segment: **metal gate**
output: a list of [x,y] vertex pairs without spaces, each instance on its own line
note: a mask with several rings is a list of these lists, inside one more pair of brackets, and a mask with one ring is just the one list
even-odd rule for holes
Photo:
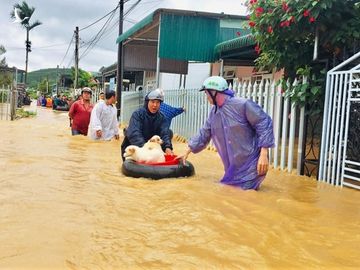
[[360,52],[359,52],[327,73],[326,91],[323,122],[320,158],[319,175],[319,180],[335,185],[351,187],[360,190],[360,63]]
[[15,116],[15,112],[18,102],[18,91],[14,90],[12,90],[10,86],[3,86],[1,87],[0,88],[0,120],[14,120]]

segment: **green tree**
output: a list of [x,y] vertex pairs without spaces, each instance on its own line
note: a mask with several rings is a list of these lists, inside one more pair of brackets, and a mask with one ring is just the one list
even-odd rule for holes
[[[78,75],[78,87],[82,88],[83,87],[91,87],[95,85],[97,84],[93,82],[92,81],[93,77],[92,77],[91,73],[83,70],[79,68]],[[73,66],[71,69],[71,76],[73,81],[75,81],[75,69]]]
[[44,79],[39,83],[38,88],[38,92],[39,90],[41,94],[49,94],[48,92],[49,88],[48,90],[49,85],[48,85],[49,83],[47,79]]
[[16,12],[17,10],[17,15],[19,16],[22,21],[20,22],[22,27],[25,28],[26,32],[26,51],[25,72],[25,83],[27,83],[28,58],[28,53],[31,52],[31,42],[29,38],[29,32],[34,28],[42,24],[40,21],[36,20],[35,22],[31,23],[30,24],[30,20],[35,10],[35,8],[33,7],[29,7],[27,3],[24,1],[20,4],[18,3],[13,6],[14,8],[12,12],[10,14],[11,18],[16,18],[15,10]]
[[[7,66],[6,59],[5,57],[1,58],[0,59],[0,87],[4,85],[11,85],[12,80],[11,75],[11,73],[7,70]],[[2,45],[0,45],[0,56],[4,54],[6,51],[5,47]]]
[[[258,67],[279,70],[284,69],[285,78],[294,79],[302,74],[308,77],[308,83],[295,89],[287,94],[297,103],[302,105],[311,104],[322,98],[325,90],[325,74],[327,70],[358,51],[360,35],[360,15],[359,0],[250,0],[248,3],[250,12],[249,25],[257,42],[255,49],[259,55],[256,63]],[[320,106],[312,106],[318,110]],[[316,47],[315,39],[319,40]],[[313,53],[316,48],[318,53]]]

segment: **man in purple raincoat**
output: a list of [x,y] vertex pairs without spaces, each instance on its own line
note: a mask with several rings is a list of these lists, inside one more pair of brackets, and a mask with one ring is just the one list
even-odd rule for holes
[[221,183],[238,186],[243,189],[258,189],[268,170],[269,163],[268,158],[268,148],[274,147],[274,140],[272,120],[262,109],[259,105],[248,99],[234,97],[234,92],[228,89],[227,81],[219,76],[212,76],[205,80],[201,90],[199,91],[205,91],[208,100],[210,104],[214,105],[211,110],[208,119],[197,135],[190,139],[188,145],[188,149],[183,157],[185,161],[191,152],[197,153],[203,150],[211,140],[212,140],[222,160],[225,170]]

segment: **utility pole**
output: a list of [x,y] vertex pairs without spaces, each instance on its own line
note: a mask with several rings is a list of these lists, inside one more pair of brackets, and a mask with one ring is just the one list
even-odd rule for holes
[[79,27],[76,27],[75,32],[75,75],[74,86],[74,90],[76,90],[78,85],[78,71],[79,53]]
[[49,92],[49,83],[48,74],[47,76],[46,81],[47,95]]
[[[123,73],[124,69],[123,52],[123,43],[122,41],[118,43],[117,68],[116,86],[117,104],[116,103],[117,110],[117,117],[119,118],[121,110],[121,97],[123,86]],[[119,17],[119,37],[123,32],[123,22],[124,4],[124,0],[120,0],[119,3],[120,10]]]
[[59,74],[59,65],[57,65],[57,70],[56,85],[56,93],[58,96],[59,92],[59,77],[60,79]]
[[31,52],[31,41],[29,41],[29,31],[30,31],[28,27],[26,29],[27,36],[26,34],[26,42],[25,40],[26,48],[26,53],[25,70],[25,85],[27,84],[27,80],[28,66],[28,53]]
[[[11,91],[10,98],[10,119],[11,121],[15,120],[16,114],[16,93],[18,81],[17,80],[18,75],[18,71],[16,67],[15,68],[15,79],[13,80],[13,84],[10,90]],[[8,117],[7,115],[6,117]]]

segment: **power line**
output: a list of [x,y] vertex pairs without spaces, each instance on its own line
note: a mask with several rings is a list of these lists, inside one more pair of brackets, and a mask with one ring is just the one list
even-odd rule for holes
[[80,31],[84,30],[92,26],[100,21],[106,17],[110,14],[114,12],[118,9],[119,5],[117,5],[114,9],[99,19],[87,26],[80,29],[78,30]]
[[69,49],[73,41],[74,37],[74,32],[69,43],[68,47],[64,56],[60,64],[58,65],[61,66],[63,62],[64,61],[66,56],[67,56]]
[[[117,7],[110,12],[104,16],[103,15],[102,19],[106,17],[106,16],[110,16],[109,17],[102,27],[97,33],[90,41],[84,43],[79,47],[83,47],[87,45],[85,51],[81,54],[80,59],[82,59],[87,56],[89,52],[93,49],[100,40],[103,39],[113,33],[114,30],[116,30],[115,26],[119,24],[119,22],[120,18],[117,18],[114,23],[110,26],[110,24],[119,5],[117,5]],[[161,2],[161,0],[145,2],[140,2],[143,0],[137,0],[137,2],[132,5],[125,13],[124,16],[123,20],[125,20],[133,24],[138,23],[135,21],[130,19],[126,20],[125,16],[127,16],[140,4],[158,3],[156,6]],[[130,1],[131,0],[127,0],[123,2],[125,3]],[[97,22],[99,21],[98,19]],[[82,30],[84,29],[83,27]]]
[[[102,20],[106,17],[108,16],[119,8],[119,3],[115,8],[99,19],[89,25],[84,27],[78,30],[80,31],[84,30],[92,26]],[[126,0],[125,3],[129,1],[131,0]]]
[[102,27],[95,36],[88,44],[88,46],[82,54],[81,53],[80,59],[81,59],[87,55],[87,53],[89,53],[93,46],[94,45],[97,43],[105,32],[109,24],[113,18],[115,14],[115,10],[114,9],[113,14],[110,15],[108,19]]
[[139,15],[137,16],[140,18],[144,16],[142,15],[149,13],[149,11],[154,10],[161,4],[162,1],[163,3],[163,0],[153,0],[155,1],[150,1],[146,2],[144,1],[140,4],[143,6],[149,4],[156,3],[158,4],[154,4],[156,5],[152,6],[150,10],[148,9],[147,9],[142,13]]
[[69,62],[67,66],[66,65],[66,69],[67,67],[68,69],[74,60],[74,57],[71,57]]
[[[55,47],[63,46],[67,44],[68,43],[64,43],[60,44],[56,44],[45,46],[37,47],[35,46],[31,48],[33,49],[41,49]],[[16,50],[21,49],[22,51],[23,47],[8,47],[5,49],[10,50]]]
[[[117,18],[117,19],[112,26],[108,27],[108,25],[106,28],[97,39],[95,44],[99,41],[102,36],[104,38],[110,35],[115,30],[116,30],[115,26],[118,25],[119,21],[119,18]],[[124,18],[139,4],[141,0],[139,0],[134,4],[125,12],[124,17]],[[95,42],[95,38],[92,39],[92,40],[88,42],[83,44],[82,46],[84,46],[87,44]],[[86,56],[84,52],[81,57],[82,57]],[[107,33],[105,32],[109,29],[111,30]],[[90,45],[89,45],[87,50],[91,49],[90,48]],[[99,33],[101,31],[100,29]],[[99,34],[98,32],[97,36]],[[93,44],[92,48],[94,46]],[[129,1],[131,0],[127,0]],[[135,21],[134,23],[136,23]],[[109,22],[110,24],[110,21]],[[106,36],[105,34],[106,33]]]
[[45,46],[39,47],[31,47],[34,49],[40,49],[54,47],[66,45],[68,43],[64,43],[60,44],[57,44]]

